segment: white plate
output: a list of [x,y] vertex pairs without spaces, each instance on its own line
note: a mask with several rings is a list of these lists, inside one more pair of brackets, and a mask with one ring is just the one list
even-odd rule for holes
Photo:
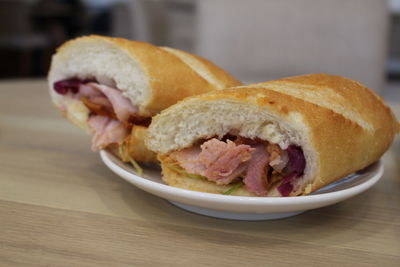
[[103,161],[111,170],[124,179],[141,189],[155,195],[168,200],[173,204],[181,208],[197,213],[209,216],[228,219],[243,220],[264,220],[282,218],[296,215],[307,210],[318,208],[334,204],[354,196],[363,192],[375,184],[383,176],[383,166],[379,161],[356,173],[320,189],[312,194],[306,196],[290,197],[247,197],[223,195],[199,192],[182,189],[166,185],[162,182],[160,170],[157,166],[143,166],[144,172],[141,177],[137,175],[135,170],[130,164],[126,164],[110,153],[106,151],[101,151],[100,154]]

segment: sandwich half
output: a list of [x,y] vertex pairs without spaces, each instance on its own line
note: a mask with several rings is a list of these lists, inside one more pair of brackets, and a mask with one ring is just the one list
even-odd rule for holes
[[188,98],[165,110],[154,118],[147,133],[146,143],[148,148],[156,152],[161,163],[164,181],[169,185],[191,190],[215,193],[248,196],[295,196],[308,194],[328,184],[365,167],[378,160],[389,147],[400,127],[394,115],[378,96],[360,83],[343,77],[324,74],[310,74],[216,91]]
[[169,106],[186,97],[241,84],[240,82],[212,63],[200,57],[181,51],[166,47],[159,47],[146,43],[122,39],[99,36],[86,36],[69,41],[60,47],[53,57],[48,77],[51,98],[56,107],[60,110],[66,118],[93,136],[92,143],[93,151],[107,148],[117,152],[125,162],[129,158],[143,162],[151,162],[156,161],[155,154],[147,149],[144,143],[144,136],[153,116]]

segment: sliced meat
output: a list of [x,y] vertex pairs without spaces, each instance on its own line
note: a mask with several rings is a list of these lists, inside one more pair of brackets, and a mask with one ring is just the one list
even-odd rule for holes
[[274,158],[273,160],[270,160],[269,165],[276,171],[280,173],[282,173],[283,170],[287,165],[289,161],[289,159],[288,155],[286,151],[282,151],[282,153]]
[[200,152],[201,154],[201,150],[200,146],[196,146],[188,148],[179,151],[171,152],[170,157],[176,160],[180,166],[188,172],[190,173],[202,175],[206,169],[206,165],[202,164],[198,159]]
[[248,162],[242,162],[236,169],[235,168],[231,174],[225,177],[219,177],[217,181],[215,182],[218,184],[227,184],[231,183],[236,180],[245,173],[248,167]]
[[268,152],[270,156],[269,159],[269,164],[275,171],[280,172],[285,168],[289,161],[289,158],[287,152],[283,150],[276,144],[268,144],[267,148],[267,152]]
[[99,149],[102,149],[111,144],[121,144],[128,135],[129,134],[128,130],[124,127],[122,123],[117,120],[112,119],[104,116],[95,115],[90,117],[88,121],[90,127],[94,135],[92,139],[92,150],[95,151]]
[[[87,98],[91,98],[100,96],[105,97],[105,96],[103,93],[93,86],[89,84],[81,84],[79,87],[79,92],[80,96],[87,97]],[[92,82],[91,84],[93,84]]]
[[[56,92],[67,97],[81,100],[91,112],[88,123],[93,133],[92,144],[92,150],[102,149],[111,144],[118,143],[122,143],[127,135],[133,124],[138,124],[148,126],[152,120],[148,118],[138,116],[138,108],[131,103],[129,99],[123,96],[121,91],[105,85],[98,84],[95,80],[89,79],[70,78],[70,79],[61,80],[54,83],[53,87]],[[106,81],[110,84],[113,83]]]
[[289,146],[287,150],[283,150],[277,145],[239,137],[233,142],[229,140],[225,142],[214,138],[205,142],[200,146],[196,146],[179,151],[171,152],[170,157],[176,160],[180,166],[190,173],[201,175],[214,182],[220,185],[232,183],[236,179],[245,174],[243,181],[247,190],[254,193],[259,196],[266,196],[271,184],[280,182],[278,189],[282,196],[289,196],[293,189],[293,181],[303,175],[304,169],[306,164],[303,152],[301,147],[294,145]]
[[122,95],[121,91],[107,86],[106,85],[102,85],[95,83],[89,83],[88,85],[93,87],[93,88],[97,89],[103,93],[111,103],[114,111],[118,120],[124,123],[128,122],[130,116],[134,116],[137,114],[138,110],[130,101],[130,100]]
[[202,152],[198,159],[201,163],[208,167],[216,161],[228,148],[232,148],[236,146],[230,144],[233,142],[227,143],[219,140],[215,138],[214,138],[210,140],[205,142],[201,145],[201,152]]
[[232,182],[232,180],[242,173],[237,170],[240,164],[249,160],[250,159],[251,151],[253,150],[250,146],[246,145],[237,145],[231,141],[227,139],[227,143],[220,141],[216,139],[212,139],[201,146],[202,152],[199,156],[199,161],[207,164],[208,167],[203,175],[214,181],[218,184],[226,184]]
[[77,79],[70,79],[68,80],[63,80],[54,84],[55,90],[65,95],[68,94],[69,97],[79,99],[93,112],[99,115],[108,116],[117,119],[127,125],[133,123],[137,120],[140,122],[147,120],[143,123],[147,123],[148,118],[144,118],[137,116],[138,108],[131,103],[129,99],[122,95],[121,91],[108,86],[99,84],[95,82]]
[[94,97],[90,98],[86,97],[81,97],[80,99],[85,105],[87,107],[93,112],[98,115],[109,117],[115,119],[116,119],[116,117],[114,111],[113,112],[112,106],[108,105],[109,101],[104,97]]
[[267,174],[268,172],[269,154],[266,149],[266,146],[262,144],[255,146],[255,151],[252,152],[251,158],[248,163],[247,173],[243,181],[245,185],[247,190],[254,193],[259,196],[266,196],[267,192],[269,186]]
[[214,138],[206,142],[200,147],[189,148],[179,151],[173,152],[170,156],[178,162],[180,166],[190,173],[197,174],[204,176],[209,180],[217,183],[218,184],[229,184],[238,177],[246,170],[247,166],[244,162],[248,161],[253,150],[249,145],[237,145],[231,141],[224,142]]

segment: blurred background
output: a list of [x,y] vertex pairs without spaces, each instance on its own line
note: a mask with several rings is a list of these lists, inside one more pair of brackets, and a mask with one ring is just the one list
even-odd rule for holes
[[0,79],[46,77],[52,55],[57,47],[67,40],[81,35],[98,34],[145,41],[158,45],[166,45],[204,56],[245,82],[263,81],[298,74],[324,72],[346,76],[361,81],[380,94],[393,101],[400,101],[400,0],[198,0],[0,0]]

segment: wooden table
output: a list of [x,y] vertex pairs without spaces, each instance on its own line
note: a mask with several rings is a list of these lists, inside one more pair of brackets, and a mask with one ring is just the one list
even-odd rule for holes
[[98,154],[90,151],[90,138],[61,117],[51,104],[44,79],[0,82],[0,266],[36,265],[55,266],[204,266],[208,265],[221,266],[400,266],[400,146],[399,137],[383,158],[386,173],[377,185],[368,191],[347,201],[328,207],[310,211],[288,219],[256,222],[231,221],[206,217],[184,211],[159,198],[142,191],[118,177],[103,165]]

